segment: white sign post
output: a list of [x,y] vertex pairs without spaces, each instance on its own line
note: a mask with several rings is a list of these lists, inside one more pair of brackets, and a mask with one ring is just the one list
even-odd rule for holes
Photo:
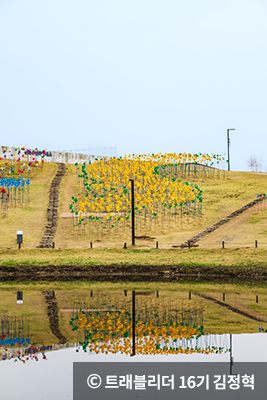
[[17,242],[19,246],[19,250],[21,247],[22,242],[23,244],[23,231],[17,231]]

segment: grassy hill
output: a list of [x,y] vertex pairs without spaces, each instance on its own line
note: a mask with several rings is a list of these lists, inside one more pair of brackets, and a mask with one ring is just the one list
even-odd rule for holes
[[[175,231],[168,232],[166,228],[164,232],[150,232],[148,225],[147,234],[155,238],[152,242],[159,241],[161,247],[168,247],[174,244],[180,244],[199,232],[228,215],[232,212],[249,202],[255,199],[257,194],[263,193],[265,188],[266,176],[262,174],[255,174],[244,172],[230,172],[226,179],[208,178],[190,182],[197,183],[203,191],[203,214],[202,219],[188,225],[186,221]],[[58,248],[87,248],[92,238],[87,231],[73,229],[70,218],[60,218],[57,233],[55,239]],[[74,166],[68,166],[68,172],[63,179],[60,191],[61,196],[60,213],[68,212],[71,196],[77,194],[77,188],[75,171]],[[231,224],[237,229],[236,224],[242,224],[241,231],[252,232],[246,238],[244,245],[249,244],[254,245],[254,242],[257,238],[257,228],[262,232],[267,226],[267,220],[264,212],[258,213],[258,209],[254,208],[253,213],[257,213],[256,217],[261,219],[261,227],[257,224],[253,224],[253,232],[251,229],[251,219],[246,220],[243,215],[235,219]],[[103,237],[101,240],[94,243],[94,247],[121,247],[124,241],[131,242],[130,235],[126,238],[119,237],[113,238]],[[218,245],[223,239],[227,242],[231,242],[231,237],[221,239],[219,230],[213,233],[214,239],[209,234],[201,243],[201,247],[218,247]],[[150,241],[137,240],[137,245],[144,247],[154,247],[154,244]],[[238,246],[242,245],[244,238],[239,236],[238,241]],[[227,233],[228,223],[224,228]],[[250,209],[247,213],[251,214]],[[247,227],[242,226],[245,223]]]
[[[202,218],[188,225],[186,221],[174,231],[170,232],[166,229],[153,234],[153,240],[137,240],[137,246],[145,248],[155,246],[155,240],[159,241],[161,247],[167,248],[182,243],[212,224],[256,198],[256,195],[265,191],[266,175],[244,172],[230,172],[225,179],[207,178],[202,178],[195,181],[191,178],[190,182],[197,184],[203,190],[203,213]],[[39,244],[46,225],[46,216],[50,184],[57,170],[57,164],[47,164],[32,180],[30,188],[30,203],[23,206],[10,207],[7,216],[0,219],[0,248],[17,248],[16,241],[16,230],[24,230],[24,248],[34,248]],[[254,209],[249,210],[221,228],[206,237],[199,242],[200,247],[215,248],[220,246],[223,239],[227,244],[235,246],[254,246],[254,241],[258,239],[259,245],[264,246],[264,240],[267,234],[267,206],[262,204],[260,209],[257,205]],[[92,239],[87,231],[73,229],[70,218],[59,218],[58,227],[55,238],[56,247],[61,249],[74,248],[88,248]],[[61,183],[59,193],[59,214],[68,213],[72,196],[77,194],[77,185],[76,170],[74,165],[67,165],[67,171]],[[117,247],[121,248],[126,238],[118,237],[110,239],[105,237],[94,243],[94,247]],[[126,240],[130,244],[130,235]]]

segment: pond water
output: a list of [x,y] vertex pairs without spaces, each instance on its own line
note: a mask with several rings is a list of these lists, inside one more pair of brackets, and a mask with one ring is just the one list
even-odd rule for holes
[[[162,362],[204,362],[208,361],[213,362],[229,362],[229,372],[230,370],[230,358],[229,354],[212,354],[208,355],[196,354],[191,355],[145,356],[144,355],[132,357],[124,355],[105,355],[101,354],[97,355],[81,352],[77,353],[74,348],[69,348],[56,351],[47,352],[47,360],[40,359],[38,362],[33,361],[25,363],[15,363],[11,360],[0,363],[1,389],[1,398],[10,399],[15,399],[19,398],[23,400],[34,399],[43,400],[48,399],[71,399],[73,388],[72,380],[73,368],[73,362],[149,362],[153,361]],[[267,334],[258,333],[256,334],[241,334],[232,336],[232,352],[234,359],[234,364],[232,368],[232,373],[239,373],[235,368],[236,362],[267,362]]]
[[[267,338],[265,290],[236,290],[224,292],[222,287],[217,290],[210,287],[197,289],[178,287],[168,291],[165,287],[158,290],[129,290],[129,284],[124,289],[114,287],[111,291],[100,285],[96,288],[71,285],[67,287],[58,288],[52,285],[39,288],[32,285],[15,286],[2,285],[1,294],[0,325],[0,354],[1,398],[42,399],[52,398],[63,399],[72,398],[72,384],[73,362],[136,362],[140,361],[175,362],[229,362],[229,368],[234,374],[235,362],[267,362]],[[132,313],[135,311],[135,357],[130,357],[134,347],[131,335],[133,327]]]

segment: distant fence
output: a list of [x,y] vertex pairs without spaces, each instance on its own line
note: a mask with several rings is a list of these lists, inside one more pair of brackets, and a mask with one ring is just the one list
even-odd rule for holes
[[[72,249],[79,249],[100,248],[104,249],[106,247],[109,249],[113,248],[116,249],[124,248],[125,249],[137,248],[141,245],[141,250],[144,249],[185,249],[183,250],[195,248],[211,250],[214,249],[253,249],[267,249],[267,241],[259,241],[257,240],[249,242],[236,242],[218,241],[210,243],[207,242],[190,245],[170,243],[162,243],[158,241],[152,240],[147,240],[146,238],[139,240],[136,237],[136,246],[134,247],[131,246],[131,240],[125,241],[121,240],[121,242],[117,241],[111,248],[110,243],[105,244],[105,242],[99,240],[91,241],[88,238],[88,243],[87,247],[84,243],[77,243],[73,242],[73,246],[65,247],[58,247],[56,242],[52,242],[51,249],[59,249],[63,250]],[[28,243],[24,243],[19,246],[14,240],[12,243],[0,242],[0,249],[4,250],[29,249],[36,249],[38,246],[38,244]]]

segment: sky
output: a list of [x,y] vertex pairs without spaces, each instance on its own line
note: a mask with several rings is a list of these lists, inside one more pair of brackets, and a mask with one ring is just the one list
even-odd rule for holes
[[267,171],[267,78],[267,3],[263,0],[134,0],[38,0],[0,0],[0,145],[19,146],[52,150],[67,150],[84,149],[94,146],[117,147],[117,155],[174,152],[208,153],[223,154],[227,152],[226,132],[227,128],[236,128],[231,133],[230,157],[232,170],[248,170],[248,158],[254,156],[261,162],[263,171]]

